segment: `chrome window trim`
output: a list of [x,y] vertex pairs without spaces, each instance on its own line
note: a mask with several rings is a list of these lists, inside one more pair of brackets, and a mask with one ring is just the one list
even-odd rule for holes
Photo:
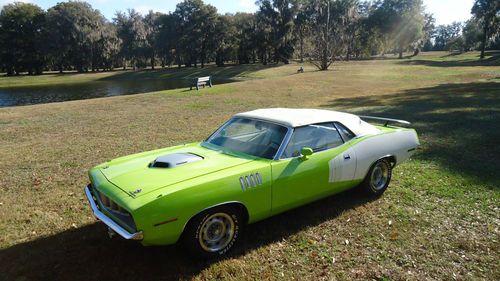
[[280,160],[283,153],[290,140],[294,130],[294,128],[290,127],[285,127],[287,128],[287,132],[282,142],[273,159],[274,160]]
[[220,131],[230,122],[235,118],[231,118],[225,122],[216,130],[212,133],[204,140],[203,141],[203,142],[207,142],[208,140],[209,139],[214,135]]
[[[348,142],[353,139],[357,138],[357,135],[354,133],[346,126],[340,122],[336,121],[333,122],[333,123],[339,134],[344,143]],[[349,131],[354,137],[346,141],[340,132],[339,127],[339,125],[343,127]]]

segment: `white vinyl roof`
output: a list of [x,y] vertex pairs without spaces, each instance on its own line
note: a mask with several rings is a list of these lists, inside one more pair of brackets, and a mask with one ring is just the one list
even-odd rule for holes
[[327,122],[339,122],[350,129],[354,133],[358,136],[378,133],[379,131],[376,127],[361,120],[357,115],[335,111],[316,109],[304,109],[282,108],[269,108],[265,109],[260,109],[236,114],[234,117],[243,117],[264,120],[284,125],[290,127],[298,127],[313,124]]

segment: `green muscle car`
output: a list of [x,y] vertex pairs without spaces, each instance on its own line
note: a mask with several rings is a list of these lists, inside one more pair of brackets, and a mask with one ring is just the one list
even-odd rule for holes
[[[375,196],[381,195],[389,185],[392,168],[409,158],[419,144],[416,132],[412,129],[394,126],[390,124],[410,124],[406,121],[373,117],[363,117],[329,110],[272,108],[256,110],[235,115],[204,141],[151,151],[118,158],[96,166],[89,171],[90,183],[85,189],[94,215],[108,226],[110,234],[117,234],[126,239],[140,240],[143,245],[166,245],[182,240],[193,254],[204,256],[216,256],[225,254],[238,241],[244,226],[318,199],[358,186],[362,192]],[[374,119],[386,123],[375,126],[362,120]]]

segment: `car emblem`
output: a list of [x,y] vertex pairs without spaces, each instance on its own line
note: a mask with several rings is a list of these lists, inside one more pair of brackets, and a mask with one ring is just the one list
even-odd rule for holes
[[131,194],[134,195],[135,195],[141,192],[143,190],[141,189],[136,189],[135,191],[131,191]]

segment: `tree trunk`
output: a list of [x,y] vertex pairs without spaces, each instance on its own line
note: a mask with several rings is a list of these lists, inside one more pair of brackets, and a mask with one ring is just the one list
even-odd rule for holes
[[326,23],[325,32],[326,38],[323,39],[325,44],[324,43],[323,49],[321,53],[320,70],[324,71],[328,70],[329,64],[329,57],[330,57],[328,52],[330,51],[330,35],[331,37],[330,28],[330,1],[328,1],[327,4],[327,19]]
[[93,55],[93,50],[92,46],[90,50],[91,52],[91,56],[90,60],[91,66],[91,71],[94,72],[95,72],[94,56]]
[[325,71],[328,70],[328,58],[327,49],[324,49],[323,52],[321,59],[320,68],[321,71]]
[[151,62],[151,69],[154,70],[155,68],[155,62],[156,64],[155,59],[155,55],[154,52],[151,56],[150,60]]
[[486,22],[484,28],[483,33],[481,49],[480,59],[483,59],[485,56],[485,50],[487,38],[487,35],[488,27]]
[[398,52],[399,54],[399,59],[402,59],[403,57],[403,50],[401,47]]
[[222,50],[218,50],[216,54],[216,65],[220,67],[224,66],[224,57],[223,52]]
[[79,73],[83,73],[84,71],[84,69],[82,65],[80,64],[79,64],[75,67],[77,68],[77,72]]
[[8,76],[12,76],[14,73],[14,71],[12,67],[10,66],[8,66],[7,70],[7,74]]
[[303,57],[304,57],[303,43],[304,39],[303,40],[303,36],[301,33],[300,44],[300,63],[303,63],[304,61]]

